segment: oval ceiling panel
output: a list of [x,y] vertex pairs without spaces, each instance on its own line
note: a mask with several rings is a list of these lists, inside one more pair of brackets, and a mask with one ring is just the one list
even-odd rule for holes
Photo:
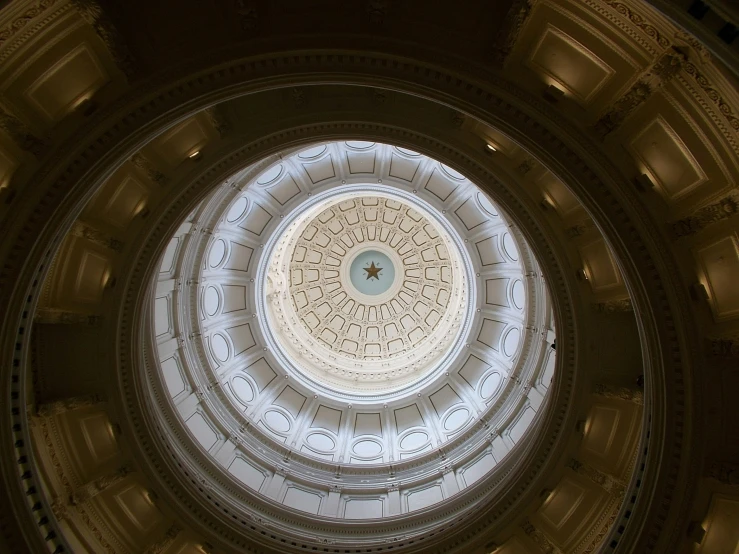
[[362,141],[347,141],[346,144],[349,147],[355,149],[366,149],[370,148],[376,144],[374,142]]
[[216,267],[221,264],[224,260],[226,253],[226,244],[224,240],[218,239],[212,245],[209,253],[208,260],[210,267]]
[[280,163],[264,172],[257,180],[257,183],[261,185],[265,185],[273,182],[279,177],[282,172],[283,167]]
[[241,197],[232,206],[227,214],[226,219],[230,224],[238,220],[243,216],[246,211],[248,205],[248,201],[246,197]]
[[377,442],[370,440],[364,440],[356,443],[353,448],[354,453],[359,456],[364,457],[374,457],[380,454],[382,450],[382,446]]
[[302,159],[310,159],[315,158],[319,156],[324,153],[327,149],[327,145],[321,145],[319,146],[313,147],[300,152],[298,156]]
[[205,311],[208,316],[214,316],[218,312],[220,305],[220,297],[217,289],[211,286],[206,289],[204,294],[204,298],[203,302]]
[[499,216],[497,211],[486,195],[479,191],[477,194],[478,201],[482,209],[490,215],[493,216]]
[[315,449],[319,451],[327,452],[332,451],[335,447],[335,441],[329,436],[323,433],[313,433],[307,437],[306,441],[308,445]]
[[482,383],[480,387],[480,394],[483,399],[487,399],[493,396],[498,389],[502,380],[501,373],[493,372],[486,377]]
[[506,356],[511,357],[515,354],[519,344],[520,338],[520,332],[518,328],[512,328],[506,335],[503,342],[503,351]]
[[422,155],[417,152],[412,150],[400,147],[396,147],[396,150],[401,153],[407,156],[412,157],[416,157]]
[[464,180],[466,177],[454,169],[444,164],[440,164],[440,165],[444,172],[450,177],[456,180]]
[[419,431],[410,433],[404,437],[400,442],[401,449],[406,450],[414,450],[419,448],[425,445],[428,440],[428,434]]
[[229,356],[229,350],[228,343],[222,335],[218,334],[214,334],[211,339],[211,347],[214,355],[219,361],[223,362],[227,360]]
[[525,303],[525,286],[522,280],[518,280],[513,284],[512,291],[512,299],[515,306],[520,310],[524,309]]
[[513,238],[509,233],[505,233],[503,240],[503,247],[506,253],[510,259],[514,261],[518,261],[519,255],[518,251],[516,247],[515,242]]
[[289,431],[291,426],[287,417],[283,414],[275,410],[270,410],[264,413],[264,421],[269,428],[279,433],[285,433]]
[[444,429],[448,431],[454,431],[458,429],[463,426],[466,422],[469,416],[469,410],[466,408],[459,408],[450,413],[447,417],[444,423]]
[[245,404],[252,402],[255,396],[253,387],[247,380],[241,377],[235,377],[232,382],[232,388],[236,397]]

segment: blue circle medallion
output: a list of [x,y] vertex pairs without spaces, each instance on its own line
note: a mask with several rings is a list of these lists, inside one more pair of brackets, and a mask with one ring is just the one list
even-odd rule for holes
[[395,269],[393,264],[387,255],[376,250],[370,250],[359,253],[351,263],[349,275],[352,284],[357,291],[363,294],[372,296],[381,294],[387,291],[391,286],[395,279]]

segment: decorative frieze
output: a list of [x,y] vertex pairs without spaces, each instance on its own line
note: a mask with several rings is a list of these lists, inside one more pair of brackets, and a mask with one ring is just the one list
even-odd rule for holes
[[168,179],[161,171],[157,169],[149,159],[139,152],[135,154],[130,158],[133,165],[142,170],[151,181],[159,185],[164,185],[167,183]]
[[586,477],[606,490],[611,495],[619,497],[623,496],[625,489],[625,484],[621,481],[610,475],[606,474],[591,466],[575,459],[571,459],[567,466],[577,473]]
[[705,339],[706,343],[706,349],[709,356],[721,358],[739,358],[739,335],[728,335],[730,336],[716,337],[708,337]]
[[669,46],[670,42],[667,37],[660,33],[658,29],[641,15],[629,7],[626,3],[615,0],[600,0],[604,3],[629,20],[632,24],[638,28],[648,36],[654,40],[661,46],[665,48]]
[[73,397],[44,404],[37,405],[37,415],[41,417],[49,417],[62,414],[66,412],[96,405],[102,402],[103,398],[98,394],[92,394],[83,396]]
[[259,14],[258,9],[255,2],[251,0],[236,0],[236,12],[238,16],[241,28],[244,31],[253,31],[258,26]]
[[25,123],[1,107],[0,108],[0,127],[14,142],[20,149],[27,151],[37,157],[41,157],[49,146],[46,141],[34,135]]
[[514,0],[506,15],[499,31],[496,36],[496,40],[493,46],[492,53],[493,61],[498,68],[502,67],[511,52],[522,29],[532,10],[533,4],[535,0]]
[[673,222],[671,226],[673,234],[677,237],[682,237],[692,235],[709,225],[731,217],[735,215],[739,209],[739,194],[733,193],[732,194],[718,201],[701,208],[689,216]]
[[562,552],[543,532],[535,527],[527,516],[520,525],[526,535],[534,541],[541,549],[546,554],[562,554]]
[[595,384],[593,391],[594,394],[605,397],[630,401],[636,404],[643,405],[644,401],[644,396],[642,391],[629,388],[603,384]]
[[387,13],[388,0],[367,0],[366,7],[366,11],[369,17],[369,21],[374,24],[383,24]]
[[591,554],[599,550],[604,540],[607,536],[615,521],[618,515],[621,501],[617,501],[615,505],[604,525],[601,528],[595,535],[588,546],[581,550],[581,554]]
[[116,252],[121,252],[123,248],[123,242],[108,235],[102,231],[77,220],[73,225],[70,231],[70,235],[73,236],[84,238],[93,243]]
[[739,131],[739,119],[730,105],[725,100],[721,94],[699,69],[695,64],[689,62],[684,65],[685,72],[692,77],[700,87],[714,103],[718,108],[719,112],[723,115],[735,131]]
[[174,542],[182,531],[182,528],[176,524],[172,524],[167,530],[162,538],[147,548],[144,552],[144,554],[160,554],[170,547]]
[[127,464],[120,467],[115,473],[101,477],[91,482],[84,485],[80,488],[74,491],[70,496],[70,503],[73,505],[78,505],[87,501],[121,481],[129,475],[133,470],[132,466]]
[[587,219],[569,227],[565,229],[566,235],[570,238],[574,238],[582,236],[595,229],[595,225],[593,221],[589,219]]
[[565,232],[569,238],[575,238],[583,235],[587,232],[587,228],[581,224],[577,224],[566,228]]
[[69,517],[68,506],[67,502],[63,499],[58,497],[53,500],[50,506],[54,516],[57,521],[61,521]]
[[97,0],[72,0],[72,3],[86,22],[92,26],[107,48],[116,64],[129,80],[135,78],[138,73],[137,64],[127,45],[109,17],[105,13]]
[[687,61],[687,54],[683,49],[679,50],[674,48],[670,51],[668,51],[659,58],[650,71],[644,78],[649,83],[656,87],[672,79],[682,68]]
[[57,3],[57,0],[40,0],[31,6],[22,14],[14,20],[7,26],[0,30],[0,48],[5,47],[9,40],[13,39],[16,35],[28,29],[30,23],[41,15],[45,15],[46,12]]
[[120,548],[116,548],[109,540],[109,539],[116,543],[115,537],[108,532],[104,533],[99,529],[98,524],[83,508],[79,507],[78,506],[77,513],[85,528],[105,550],[109,554],[116,554],[120,552]]
[[624,120],[632,113],[650,96],[652,91],[649,85],[640,81],[633,86],[627,93],[618,100],[615,103],[609,111],[599,119],[595,126],[595,130],[600,136],[604,137],[621,125]]
[[204,113],[208,119],[208,120],[218,134],[220,138],[224,138],[232,129],[232,125],[225,115],[221,106],[215,105],[204,110]]
[[716,480],[724,484],[734,486],[739,485],[739,464],[728,462],[714,462],[707,468],[707,476]]
[[461,129],[464,125],[466,118],[465,114],[458,111],[454,110],[451,116],[451,125],[456,129]]
[[530,158],[521,162],[516,168],[517,171],[523,175],[525,175],[531,171],[534,167],[536,163],[535,159]]
[[633,305],[630,298],[624,298],[626,299],[611,300],[594,304],[595,311],[598,313],[608,314],[633,312]]
[[381,105],[386,103],[388,96],[388,92],[385,90],[372,87],[374,88],[370,88],[370,91],[372,102],[377,105]]
[[297,87],[293,87],[290,92],[291,97],[293,103],[296,108],[300,108],[305,105],[306,101],[306,93],[304,89]]
[[708,48],[692,35],[682,30],[677,30],[674,35],[674,42],[678,44],[682,44],[690,48],[698,57],[701,63],[707,63],[711,61],[712,57]]
[[671,49],[663,54],[642,77],[625,95],[618,99],[606,113],[597,122],[594,129],[599,136],[604,137],[616,129],[642,104],[649,98],[651,94],[673,78],[687,62],[687,55],[682,51]]
[[39,308],[34,315],[34,322],[42,324],[80,325],[84,325],[96,327],[100,325],[102,321],[102,316],[95,314],[88,314],[68,311],[50,308]]

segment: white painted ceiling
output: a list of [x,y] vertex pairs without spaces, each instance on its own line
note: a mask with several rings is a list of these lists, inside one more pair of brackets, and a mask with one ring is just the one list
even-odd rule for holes
[[[393,146],[366,142],[320,144],[262,162],[241,172],[212,195],[179,230],[163,257],[153,312],[162,381],[177,413],[195,440],[227,472],[251,492],[276,495],[287,508],[343,518],[386,517],[442,502],[489,474],[525,436],[545,402],[554,367],[553,332],[548,296],[535,260],[520,235],[491,200],[459,172],[421,154]],[[342,506],[326,508],[330,484],[321,485],[316,473],[291,470],[282,493],[271,492],[266,465],[270,447],[329,473],[337,467],[363,467],[364,480],[355,477],[357,490]],[[346,275],[346,265],[364,248],[374,248],[393,259],[398,282],[375,299],[361,296]],[[444,484],[438,472],[417,476],[398,502],[361,483],[387,479],[388,465],[402,477],[408,466],[437,458],[442,447],[459,468],[457,485]],[[197,281],[197,294],[181,295],[177,280]]]

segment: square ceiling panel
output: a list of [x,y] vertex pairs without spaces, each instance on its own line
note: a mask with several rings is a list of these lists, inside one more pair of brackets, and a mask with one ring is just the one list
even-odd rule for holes
[[584,103],[588,103],[592,98],[604,85],[614,72],[612,68],[584,46],[559,29],[550,25],[546,29],[531,55],[528,63],[531,67],[544,73],[570,92],[579,100]]

